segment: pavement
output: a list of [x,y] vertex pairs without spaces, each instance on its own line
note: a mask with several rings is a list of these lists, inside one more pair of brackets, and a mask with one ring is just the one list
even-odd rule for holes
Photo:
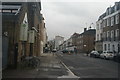
[[23,68],[19,67],[16,69],[7,69],[3,70],[2,75],[2,79],[4,80],[8,79],[6,80],[12,79],[16,80],[20,79],[24,79],[26,80],[26,79],[30,80],[30,79],[34,80],[39,79],[37,80],[41,79],[54,80],[77,80],[80,78],[73,74],[72,72],[59,58],[55,53],[44,53],[39,57],[40,59],[40,65],[36,68],[35,69],[31,68]]
[[60,61],[55,54],[51,53],[45,53],[41,55],[40,58],[40,66],[34,69],[28,69],[30,68],[26,69],[28,68],[24,69],[19,68],[17,69],[7,69],[3,71],[2,76],[3,79],[8,78],[60,78],[64,76],[64,75],[68,75],[68,71]]
[[83,79],[94,80],[99,80],[95,78],[106,78],[101,80],[106,80],[108,78],[115,80],[117,80],[113,78],[118,78],[119,74],[118,70],[119,68],[118,63],[115,62],[110,60],[106,60],[98,58],[92,58],[83,54],[75,54],[67,55],[69,54],[51,53],[43,53],[45,54],[41,54],[40,59],[40,65],[36,68],[35,69],[27,68],[8,69],[4,70],[2,74],[3,80],[6,79],[8,79],[15,78],[11,80],[13,80],[17,79],[18,80],[18,77],[21,80],[21,78],[26,80],[26,78],[34,80],[38,79],[38,80],[42,79],[47,78],[46,80],[79,80]]

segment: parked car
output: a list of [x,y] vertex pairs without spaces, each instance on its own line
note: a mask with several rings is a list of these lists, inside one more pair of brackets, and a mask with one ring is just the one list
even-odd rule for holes
[[59,53],[64,53],[62,51],[64,50],[60,50],[56,52]]
[[63,53],[68,53],[70,51],[66,50],[62,50]]
[[109,59],[113,59],[115,55],[113,52],[108,51],[104,51],[104,52],[100,54],[100,58]]
[[90,57],[99,57],[100,55],[101,54],[97,52],[99,51],[93,51],[90,53]]
[[53,53],[58,51],[55,49],[52,50]]
[[119,62],[120,62],[120,52],[118,53],[116,53],[113,58],[114,61]]

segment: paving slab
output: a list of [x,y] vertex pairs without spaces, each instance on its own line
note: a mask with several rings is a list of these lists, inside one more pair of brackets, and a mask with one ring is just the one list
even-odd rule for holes
[[60,63],[60,61],[55,54],[51,53],[45,53],[41,55],[40,58],[40,66],[36,67],[38,68],[33,69],[29,69],[23,68],[25,69],[20,68],[16,69],[7,69],[3,71],[2,76],[4,78],[56,78],[60,76],[67,75],[67,71],[65,67]]

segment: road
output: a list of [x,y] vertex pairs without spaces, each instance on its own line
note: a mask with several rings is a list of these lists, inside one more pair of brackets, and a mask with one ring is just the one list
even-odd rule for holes
[[75,75],[81,78],[118,78],[118,63],[111,60],[106,60],[98,58],[92,58],[83,54],[71,54],[71,55],[60,53],[55,53],[57,54],[59,59],[72,71]]

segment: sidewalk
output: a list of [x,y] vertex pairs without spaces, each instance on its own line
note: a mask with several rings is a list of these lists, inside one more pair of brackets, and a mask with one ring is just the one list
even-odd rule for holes
[[35,69],[24,69],[10,70],[4,70],[2,74],[3,74],[3,78],[55,78],[65,75],[67,75],[67,71],[65,67],[61,64],[59,58],[58,60],[57,56],[52,53],[45,53],[41,55],[40,60],[40,66]]

